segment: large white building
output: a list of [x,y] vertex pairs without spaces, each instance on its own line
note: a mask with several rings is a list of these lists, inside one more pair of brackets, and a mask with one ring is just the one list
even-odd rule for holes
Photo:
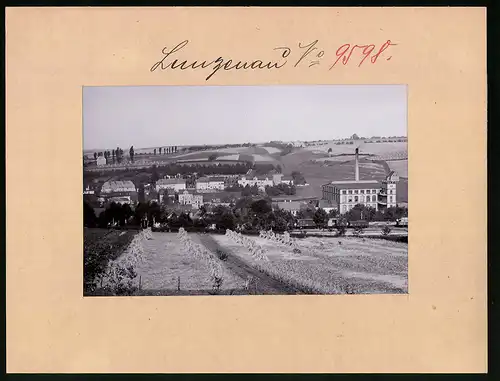
[[276,186],[280,184],[294,185],[293,184],[293,177],[291,176],[286,176],[280,173],[275,173],[277,174],[273,174],[272,177],[273,185]]
[[202,177],[197,180],[196,181],[196,190],[199,191],[203,191],[224,190],[225,188],[225,178],[223,177]]
[[378,210],[378,194],[380,190],[380,183],[375,180],[366,180],[364,181],[336,181],[323,185],[323,199],[339,205],[339,212],[343,214],[347,212],[358,204],[362,204]]
[[186,190],[186,180],[177,178],[171,178],[167,179],[159,179],[156,183],[156,190],[159,191],[162,189],[171,189],[177,192],[181,191]]
[[178,197],[179,200],[179,204],[184,205],[192,205],[192,207],[197,209],[203,205],[203,195],[194,193],[190,193],[187,191],[183,191],[185,192],[180,193]]
[[131,181],[107,181],[102,185],[101,189],[101,193],[109,193],[130,192],[136,192],[136,188],[133,182]]
[[265,176],[255,176],[252,178],[247,178],[247,176],[243,176],[238,180],[238,184],[244,187],[248,185],[251,187],[256,185],[259,189],[265,189],[266,186],[274,186],[273,177]]
[[361,204],[379,210],[385,209],[391,207],[396,207],[397,204],[396,199],[397,183],[400,177],[393,171],[381,182],[374,180],[359,180],[359,171],[358,148],[355,149],[355,177],[354,181],[333,181],[322,186],[322,199],[338,204],[340,214],[346,213],[356,205]]

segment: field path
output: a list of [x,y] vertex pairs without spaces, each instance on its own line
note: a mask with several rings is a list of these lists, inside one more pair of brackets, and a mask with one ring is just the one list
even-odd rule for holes
[[268,275],[261,272],[253,268],[237,256],[232,253],[230,249],[223,247],[211,236],[207,234],[198,234],[197,238],[206,248],[214,253],[218,250],[225,252],[228,256],[226,260],[223,262],[226,267],[235,274],[244,279],[246,279],[251,275],[254,279],[258,279],[257,284],[257,293],[274,294],[292,294],[294,295],[303,293],[301,291],[286,285]]

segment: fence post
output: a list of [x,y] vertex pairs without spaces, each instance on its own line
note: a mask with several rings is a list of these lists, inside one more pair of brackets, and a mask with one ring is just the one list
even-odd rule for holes
[[139,283],[139,292],[141,289],[141,285],[142,277],[140,274]]

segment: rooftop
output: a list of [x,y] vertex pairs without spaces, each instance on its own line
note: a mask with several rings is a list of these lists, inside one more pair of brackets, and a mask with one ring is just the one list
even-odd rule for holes
[[193,192],[183,191],[183,192],[179,194],[182,195],[186,195],[201,196],[203,197],[203,194],[198,192]]
[[155,183],[158,185],[179,184],[185,184],[187,180],[175,178],[171,178],[169,179],[160,179]]
[[212,177],[202,177],[197,180],[197,182],[224,182],[225,180],[225,178],[220,176],[216,176]]
[[160,194],[175,195],[176,193],[174,189],[168,188],[166,189],[160,189],[158,193]]
[[295,210],[296,211],[300,210],[301,206],[302,203],[298,201],[294,201],[290,202],[280,202],[274,203],[274,205],[281,209],[291,211]]
[[371,189],[378,188],[380,184],[381,183],[375,180],[363,180],[358,182],[354,181],[336,181],[325,184],[323,185],[331,185],[339,189]]
[[318,205],[319,208],[334,208],[338,207],[337,203],[334,201],[332,202],[328,200],[319,200]]
[[134,188],[135,190],[135,186],[133,182],[129,180],[125,181],[108,181],[103,184],[103,188]]
[[130,199],[129,197],[121,196],[117,197],[113,197],[108,200],[112,202],[115,201],[129,201]]

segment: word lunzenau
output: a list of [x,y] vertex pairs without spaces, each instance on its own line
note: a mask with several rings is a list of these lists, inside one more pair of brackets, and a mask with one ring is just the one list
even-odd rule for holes
[[189,62],[186,60],[175,59],[172,61],[166,59],[185,47],[189,42],[187,39],[170,50],[166,47],[162,49],[163,58],[154,64],[149,70],[152,72],[158,69],[164,70],[171,69],[179,69],[183,70],[192,69],[205,69],[209,68],[211,72],[206,78],[207,81],[220,70],[236,70],[275,69],[279,69],[287,63],[286,58],[290,53],[289,49],[284,49],[278,61],[269,61],[265,62],[261,60],[245,61],[235,61],[221,57],[210,61],[205,60],[200,62],[196,61]]

